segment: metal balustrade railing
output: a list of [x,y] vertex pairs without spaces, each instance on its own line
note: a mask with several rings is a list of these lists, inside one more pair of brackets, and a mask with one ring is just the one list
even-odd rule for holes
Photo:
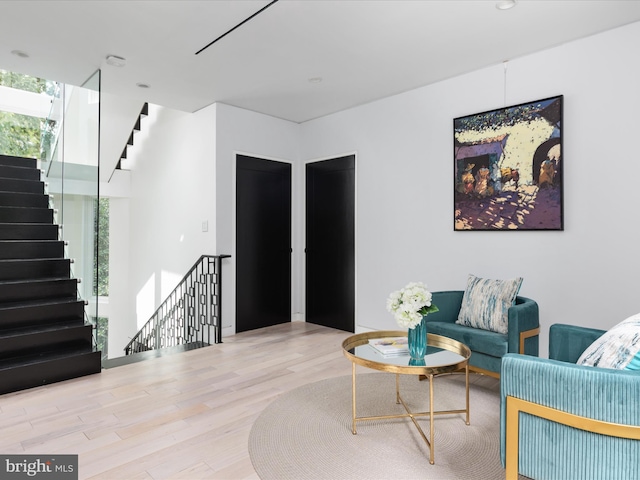
[[153,315],[125,347],[125,355],[129,354],[197,342],[208,344],[222,342],[221,294],[222,282],[222,259],[231,257],[229,255],[202,255]]

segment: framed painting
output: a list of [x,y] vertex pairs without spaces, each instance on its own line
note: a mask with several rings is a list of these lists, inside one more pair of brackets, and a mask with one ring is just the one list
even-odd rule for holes
[[553,97],[453,119],[454,121],[454,231],[468,231],[563,230],[563,174],[562,143],[563,121],[563,95]]

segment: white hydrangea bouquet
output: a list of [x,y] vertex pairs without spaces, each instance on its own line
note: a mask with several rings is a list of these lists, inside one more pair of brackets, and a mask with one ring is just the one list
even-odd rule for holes
[[399,291],[392,292],[387,300],[387,310],[393,314],[399,326],[408,329],[412,329],[421,322],[423,316],[432,313],[439,311],[438,307],[432,303],[432,295],[425,284],[421,282],[412,282]]

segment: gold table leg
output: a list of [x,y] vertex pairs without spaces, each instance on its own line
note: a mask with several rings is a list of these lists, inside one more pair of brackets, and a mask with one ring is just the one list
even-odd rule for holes
[[433,442],[434,436],[434,406],[433,383],[433,375],[431,374],[428,378],[429,382],[430,412],[430,438],[429,442],[430,452],[429,463],[434,465],[434,446]]
[[404,401],[401,396],[398,396],[399,401],[403,406],[407,414],[403,415],[396,415],[392,418],[399,418],[408,417],[413,421],[414,425],[425,442],[430,449],[429,460],[429,464],[434,464],[433,435],[434,426],[433,417],[435,413],[432,411],[434,407],[430,407],[430,439],[428,439],[419,424],[416,419],[417,416],[424,416],[428,414],[424,413],[415,413],[411,412]]
[[[470,426],[469,389],[469,369],[467,364],[465,371],[465,410],[456,410],[434,411],[434,388],[433,384],[434,376],[432,373],[426,377],[429,382],[429,412],[414,413],[410,411],[400,394],[400,383],[399,379],[400,375],[396,373],[396,403],[402,404],[407,414],[384,415],[363,417],[357,417],[356,410],[356,364],[352,363],[352,434],[357,434],[356,427],[357,421],[378,420],[402,418],[409,417],[429,448],[429,463],[433,465],[435,463],[434,456],[434,433],[435,428],[434,419],[436,415],[465,413],[465,424]],[[429,438],[425,435],[416,418],[420,416],[428,416],[430,424]]]
[[466,396],[466,419],[465,423],[466,425],[470,425],[470,418],[469,397],[469,368],[468,363],[465,367],[465,374]]
[[356,426],[356,364],[352,362],[352,434],[357,435]]

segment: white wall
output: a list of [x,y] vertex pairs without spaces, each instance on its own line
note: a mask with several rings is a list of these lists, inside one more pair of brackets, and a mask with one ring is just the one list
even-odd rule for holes
[[[131,174],[131,231],[129,260],[131,296],[147,292],[155,308],[201,253],[235,253],[235,153],[293,162],[294,237],[292,314],[303,314],[304,161],[357,152],[357,330],[396,328],[392,317],[384,310],[387,295],[410,281],[423,280],[433,290],[464,289],[468,273],[495,278],[525,277],[520,293],[539,302],[542,328],[541,355],[546,356],[548,326],[558,322],[606,328],[639,311],[638,301],[640,261],[635,253],[635,221],[640,202],[632,180],[638,157],[633,143],[640,126],[638,114],[640,62],[633,48],[640,43],[640,22],[509,62],[506,69],[499,65],[299,125],[219,103],[192,115],[159,108],[153,132]],[[560,94],[564,94],[564,231],[453,232],[453,118]],[[235,331],[235,259],[224,261],[224,334]],[[201,232],[202,221],[209,221],[209,233]],[[147,319],[141,313],[138,323]]]
[[132,294],[130,278],[130,267],[133,263],[130,257],[131,238],[130,233],[130,202],[128,198],[110,198],[109,205],[109,293],[108,316],[109,320],[108,337],[108,348],[107,355],[109,359],[123,356],[125,346],[137,332],[135,313],[135,298]]
[[[239,153],[251,155],[260,158],[283,161],[292,163],[293,199],[300,198],[300,166],[295,163],[299,156],[299,125],[294,123],[222,104],[216,104],[216,160],[217,176],[216,191],[218,207],[216,229],[218,253],[231,254],[233,258],[223,261],[223,335],[235,333],[235,156]],[[293,274],[292,311],[294,315],[301,311],[300,296],[302,280],[300,276],[301,268],[296,252],[302,251],[299,235],[294,234],[293,242],[294,258],[292,269]],[[292,231],[297,232],[303,228],[300,223],[302,204],[293,201],[293,220]]]
[[[503,64],[302,124],[301,129],[301,158],[307,160],[357,150],[357,330],[395,328],[394,319],[384,310],[387,295],[410,281],[424,281],[433,290],[464,289],[468,273],[494,278],[525,277],[520,293],[539,302],[542,328],[541,355],[546,357],[549,325],[559,322],[607,328],[640,310],[638,299],[640,258],[635,251],[639,200],[632,179],[639,163],[634,145],[640,125],[638,112],[640,63],[634,47],[640,43],[640,22],[507,63],[506,82]],[[478,232],[453,232],[453,118],[560,94],[564,94],[564,231]]]
[[[128,210],[115,208],[110,213],[121,217],[111,221],[128,223],[127,248],[110,248],[111,280],[128,284],[126,288],[110,283],[110,303],[125,305],[130,314],[110,315],[110,330],[118,331],[110,338],[110,352],[119,352],[138,329],[143,325],[201,255],[216,253],[215,224],[215,109],[211,108],[195,113],[185,113],[150,105],[149,117],[142,121],[146,132],[137,143],[145,146],[136,151],[135,166],[130,175],[131,193]],[[118,236],[127,232],[117,228],[111,231],[111,242],[122,242]],[[201,230],[203,221],[211,226],[206,233]]]
[[[122,348],[153,313],[201,254],[235,254],[235,153],[242,153],[294,163],[298,156],[298,135],[300,125],[218,103],[195,113],[186,113],[150,105],[149,117],[143,120],[141,133],[137,134],[131,154],[130,199],[112,199],[111,219],[110,278],[110,317],[109,356],[122,356]],[[235,334],[235,265],[232,259],[223,261],[223,335]],[[208,232],[202,232],[203,221],[208,223]],[[294,283],[299,290],[300,281],[296,279]]]

